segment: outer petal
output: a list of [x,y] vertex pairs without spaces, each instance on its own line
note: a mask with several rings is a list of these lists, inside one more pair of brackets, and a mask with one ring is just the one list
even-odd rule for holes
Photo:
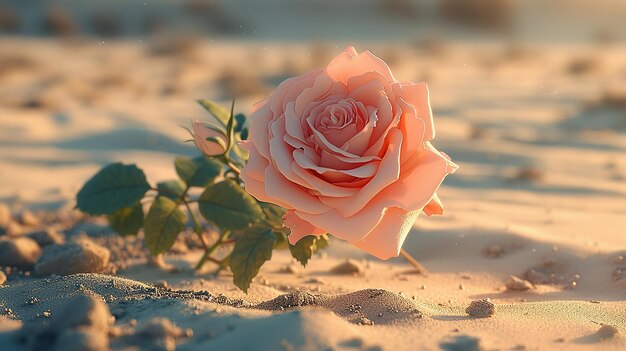
[[369,72],[376,72],[382,75],[390,81],[396,81],[386,63],[382,60],[368,51],[357,54],[353,47],[348,47],[327,66],[326,71],[329,76],[334,80],[346,84],[349,78],[362,75]]
[[353,243],[362,239],[377,226],[384,214],[384,207],[380,206],[371,206],[351,217],[343,217],[337,210],[332,209],[325,213],[313,214],[296,209],[296,214],[301,218],[307,221],[316,227],[321,228],[335,237]]
[[442,202],[440,200],[436,193],[429,203],[425,206],[423,210],[425,214],[429,216],[434,215],[442,215],[444,211]]
[[[389,209],[397,208],[408,213],[419,212],[428,207],[427,211],[434,210],[436,205],[432,200],[436,201],[435,192],[447,174],[453,173],[457,166],[427,143],[421,156],[411,170],[402,175],[400,179],[379,193],[359,212],[352,216],[347,217],[343,215],[334,207],[328,212],[315,215],[297,212],[299,216],[316,226],[324,229],[334,236],[352,243],[359,241],[375,232],[385,212]],[[325,202],[331,198],[323,198]],[[397,235],[390,231],[389,235]]]
[[258,181],[263,181],[265,174],[265,170],[269,165],[269,161],[261,155],[255,146],[248,141],[246,143],[242,143],[242,146],[248,149],[249,153],[249,157],[247,162],[245,166],[242,170],[242,177],[248,177],[254,179]]
[[269,142],[269,122],[275,117],[270,107],[270,101],[266,101],[265,103],[259,105],[257,110],[252,113],[250,117],[250,139],[260,154],[266,158],[270,159]]
[[246,176],[242,173],[242,179],[244,182],[244,186],[246,191],[255,198],[260,201],[265,202],[273,203],[284,208],[290,208],[288,204],[275,198],[270,197],[265,190],[265,184],[261,181],[255,180]]
[[429,98],[429,91],[426,83],[419,83],[417,84],[406,84],[402,86],[402,98],[414,107],[417,112],[417,117],[423,121],[425,126],[425,130],[424,141],[431,141],[435,136],[435,130]]
[[382,219],[374,229],[363,239],[353,244],[357,247],[383,260],[398,256],[403,243],[421,211],[408,211],[396,207],[392,207],[387,209]]
[[290,210],[285,213],[283,217],[283,222],[285,227],[289,228],[291,232],[288,238],[290,243],[294,245],[301,239],[306,236],[311,235],[322,235],[327,233],[323,230],[314,226],[310,223],[302,219],[296,215],[295,211]]

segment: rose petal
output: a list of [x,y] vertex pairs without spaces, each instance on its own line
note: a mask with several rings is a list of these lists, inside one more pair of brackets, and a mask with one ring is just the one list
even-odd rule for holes
[[247,192],[255,198],[260,201],[273,203],[284,208],[290,208],[288,204],[284,202],[279,199],[273,198],[268,195],[265,190],[265,186],[264,182],[256,180],[250,177],[246,174],[242,173],[241,177],[244,183],[244,187]]
[[288,210],[283,217],[283,223],[285,227],[289,228],[291,233],[288,235],[288,239],[291,245],[295,245],[299,240],[306,236],[310,235],[314,235],[319,236],[327,233],[323,230],[314,226],[310,223],[298,217],[294,210]]
[[444,211],[442,202],[440,200],[436,193],[426,206],[425,206],[423,210],[425,214],[429,216],[434,215],[442,215]]
[[288,180],[302,186],[309,187],[310,185],[292,172],[292,168],[294,148],[285,142],[283,137],[285,134],[285,116],[281,116],[269,125],[272,136],[269,141],[270,145],[270,152],[272,156],[271,160],[279,173]]
[[250,147],[248,143],[249,157],[245,167],[242,170],[241,175],[254,179],[258,181],[263,181],[265,174],[265,170],[269,165],[269,161],[263,157],[253,145]]
[[370,141],[374,130],[377,124],[378,118],[376,114],[377,110],[373,107],[369,107],[370,111],[368,112],[367,121],[363,128],[350,139],[343,144],[341,148],[353,154],[358,155],[362,154],[370,145]]
[[249,130],[250,138],[261,155],[268,159],[270,158],[269,143],[269,122],[273,119],[273,114],[270,108],[270,103],[266,102],[265,104],[259,105],[259,109],[253,112],[250,117],[250,126]]
[[309,158],[305,156],[302,150],[297,149],[293,151],[293,156],[296,163],[302,168],[312,170],[321,175],[333,174],[340,175],[347,175],[358,178],[368,178],[374,176],[378,170],[378,161],[373,161],[351,169],[341,170],[337,170],[319,166],[312,162]]
[[334,80],[346,84],[349,78],[362,75],[369,72],[376,72],[382,75],[388,80],[393,82],[395,79],[389,68],[385,62],[368,51],[357,54],[356,50],[352,47],[349,47],[344,50],[345,51],[330,62],[326,69],[327,74]]
[[423,140],[425,133],[425,126],[423,121],[417,118],[415,109],[403,101],[401,101],[403,112],[399,125],[404,134],[404,141],[402,147],[401,163],[404,164],[409,158],[413,157],[423,144]]
[[328,207],[322,204],[317,197],[313,196],[301,187],[289,181],[273,167],[271,166],[265,170],[265,192],[270,198],[279,199],[283,203],[287,205],[282,207],[297,209],[314,214],[320,214],[328,211]]
[[403,99],[416,108],[417,117],[423,121],[425,126],[425,130],[424,141],[431,141],[435,136],[435,130],[429,98],[429,91],[426,83],[420,83],[416,84],[406,84],[402,86],[402,95]]
[[350,169],[364,164],[373,161],[379,161],[382,159],[377,156],[353,157],[347,157],[327,152],[326,150],[322,150],[319,165],[325,167],[336,169]]
[[292,171],[309,184],[309,192],[317,196],[344,197],[353,196],[359,189],[338,186],[323,179],[316,175],[311,174],[311,172],[301,168],[301,167],[294,163],[292,166]]
[[366,208],[354,216],[346,218],[335,209],[329,209],[326,213],[312,214],[306,211],[295,209],[297,215],[315,226],[322,229],[340,239],[353,243],[359,241],[375,228],[383,216],[384,212],[384,207],[378,206],[371,206]]
[[317,76],[313,84],[309,87],[300,91],[300,92],[295,99],[295,110],[296,114],[302,116],[304,110],[311,102],[320,100],[329,92],[334,83],[332,79],[326,75],[322,74]]
[[400,207],[406,210],[420,210],[426,206],[431,200],[445,177],[449,174],[453,173],[459,167],[436,150],[430,143],[426,143],[425,148],[420,153],[419,157],[416,156],[411,169],[404,169],[400,179],[383,190],[376,198],[385,199],[386,206]]
[[271,97],[271,111],[275,114],[280,115],[285,109],[286,104],[295,100],[302,90],[313,85],[317,76],[324,74],[324,70],[319,69],[307,73],[301,76],[291,78],[287,79],[281,83],[279,85]]
[[383,217],[376,227],[361,240],[352,244],[357,247],[375,256],[380,259],[385,260],[399,255],[402,245],[415,222],[420,212],[421,211],[408,211],[394,207],[388,208]]
[[348,199],[342,198],[329,198],[321,197],[320,201],[329,207],[336,209],[345,217],[353,216],[364,208],[370,200],[385,188],[396,181],[400,175],[400,152],[403,141],[402,133],[399,129],[395,128],[390,131],[389,138],[389,147],[378,168],[378,171],[372,178],[354,197]]

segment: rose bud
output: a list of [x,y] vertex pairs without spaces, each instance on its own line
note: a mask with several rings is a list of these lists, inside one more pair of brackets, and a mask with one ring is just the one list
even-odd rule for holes
[[197,148],[203,153],[208,156],[215,156],[223,154],[226,151],[228,143],[228,138],[220,131],[208,124],[197,121],[193,121],[193,126],[194,142]]

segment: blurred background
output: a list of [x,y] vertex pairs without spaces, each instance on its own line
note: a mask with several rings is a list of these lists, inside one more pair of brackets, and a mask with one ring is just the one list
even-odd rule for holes
[[199,98],[214,99],[226,105],[235,97],[237,111],[248,113],[253,102],[267,96],[283,79],[325,65],[348,44],[360,51],[367,49],[386,60],[400,80],[428,81],[438,127],[437,145],[462,165],[462,172],[449,180],[450,196],[468,197],[467,192],[505,189],[543,194],[623,196],[626,113],[626,52],[626,2],[619,0],[275,0],[147,0],[67,1],[0,0],[0,201],[41,208],[69,206],[78,187],[101,166],[113,161],[136,162],[156,181],[175,176],[171,163],[173,154],[196,154],[183,127],[205,115],[194,101]]

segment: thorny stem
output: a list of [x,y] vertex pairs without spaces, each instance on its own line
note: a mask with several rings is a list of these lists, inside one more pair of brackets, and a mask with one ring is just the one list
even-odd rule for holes
[[419,273],[424,275],[428,273],[428,270],[406,251],[403,249],[401,249],[400,253],[410,264],[414,266]]

